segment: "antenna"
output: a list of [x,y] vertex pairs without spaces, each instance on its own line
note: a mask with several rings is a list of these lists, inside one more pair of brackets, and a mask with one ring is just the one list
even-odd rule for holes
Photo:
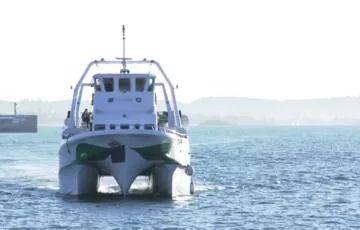
[[122,63],[123,67],[121,71],[119,72],[124,73],[129,73],[129,70],[126,69],[126,64],[125,49],[125,25],[122,25],[122,32],[123,48],[123,54]]
[[126,26],[122,25],[122,32],[123,38],[122,36],[123,44],[123,69],[126,69],[125,54],[125,27]]

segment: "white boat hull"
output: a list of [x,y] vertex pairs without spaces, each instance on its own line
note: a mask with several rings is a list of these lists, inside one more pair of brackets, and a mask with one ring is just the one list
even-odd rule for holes
[[60,193],[74,195],[84,195],[98,192],[99,176],[113,176],[120,187],[122,193],[126,195],[136,177],[148,172],[152,179],[152,187],[154,192],[162,195],[174,197],[175,196],[188,195],[193,192],[192,185],[192,169],[190,165],[190,150],[188,137],[172,133],[156,131],[117,131],[106,131],[86,132],[75,135],[67,139],[61,146],[59,153],[59,162],[60,166],[59,173]]
[[154,167],[153,173],[154,179],[153,186],[154,192],[166,196],[170,195],[174,197],[193,194],[193,185],[192,176],[186,173],[186,169],[185,169],[174,164],[165,164]]
[[60,194],[72,194],[76,195],[85,194],[92,194],[96,193],[98,187],[99,177],[99,172],[95,167],[83,164],[71,164],[61,169],[59,176],[60,186]]

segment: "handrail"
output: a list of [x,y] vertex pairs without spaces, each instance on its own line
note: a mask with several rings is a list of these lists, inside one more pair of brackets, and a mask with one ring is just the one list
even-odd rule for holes
[[171,112],[172,110],[170,106],[168,97],[166,91],[164,83],[155,83],[155,86],[160,86],[162,89],[164,94],[166,106],[168,112]]
[[178,126],[180,128],[182,128],[181,120],[179,115],[179,111],[177,105],[177,103],[175,95],[175,91],[173,86],[169,79],[160,65],[157,61],[152,60],[151,62],[155,64],[163,75],[168,84],[169,84],[172,96],[173,103],[174,105],[175,121],[175,127]]
[[80,87],[80,91],[78,95],[78,97],[76,109],[75,113],[76,115],[76,120],[77,124],[75,125],[80,125],[78,124],[79,118],[79,114],[80,104],[81,100],[84,87],[85,86],[92,86],[92,84],[90,83],[81,83]]
[[[82,90],[81,89],[79,93],[79,88],[80,88],[83,81],[89,71],[94,65],[103,64],[123,64],[124,60],[106,60],[103,59],[99,60],[95,60],[89,63],[74,89],[71,110],[72,113],[69,122],[71,126],[76,127],[78,120],[78,116],[79,102],[80,104]],[[182,128],[182,125],[178,110],[174,87],[165,73],[159,62],[152,60],[133,60],[129,59],[131,60],[125,60],[127,64],[155,64],[160,72],[163,76],[165,78],[166,82],[169,86],[171,91],[175,117],[175,127]]]
[[75,115],[76,112],[77,114],[76,103],[78,98],[79,88],[81,85],[89,70],[97,61],[96,60],[91,62],[90,62],[85,70],[83,74],[76,85],[74,89],[72,102],[71,109],[71,113],[72,113],[70,117],[69,123],[74,129],[76,126],[74,117],[76,116],[76,122],[78,119],[78,115]]

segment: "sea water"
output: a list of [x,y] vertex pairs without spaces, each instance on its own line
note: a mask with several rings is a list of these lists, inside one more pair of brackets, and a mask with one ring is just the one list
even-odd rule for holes
[[[131,195],[124,200],[121,196],[117,195],[117,188],[112,180],[102,180],[99,195],[85,199],[80,199],[59,195],[58,190],[58,150],[60,142],[61,127],[40,127],[38,134],[0,134],[0,229],[16,228],[23,229],[161,229],[165,228],[180,229],[344,229],[360,228],[360,127],[325,127],[223,126],[193,126],[189,130],[191,140],[192,160],[194,168],[195,195],[169,200],[146,195]],[[142,186],[140,180],[136,186]]]

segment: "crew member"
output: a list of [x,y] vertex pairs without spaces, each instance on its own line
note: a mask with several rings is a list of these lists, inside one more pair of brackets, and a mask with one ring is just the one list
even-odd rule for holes
[[82,114],[81,118],[84,123],[86,124],[86,128],[89,128],[90,124],[90,117],[91,113],[87,111],[89,110],[86,108]]

